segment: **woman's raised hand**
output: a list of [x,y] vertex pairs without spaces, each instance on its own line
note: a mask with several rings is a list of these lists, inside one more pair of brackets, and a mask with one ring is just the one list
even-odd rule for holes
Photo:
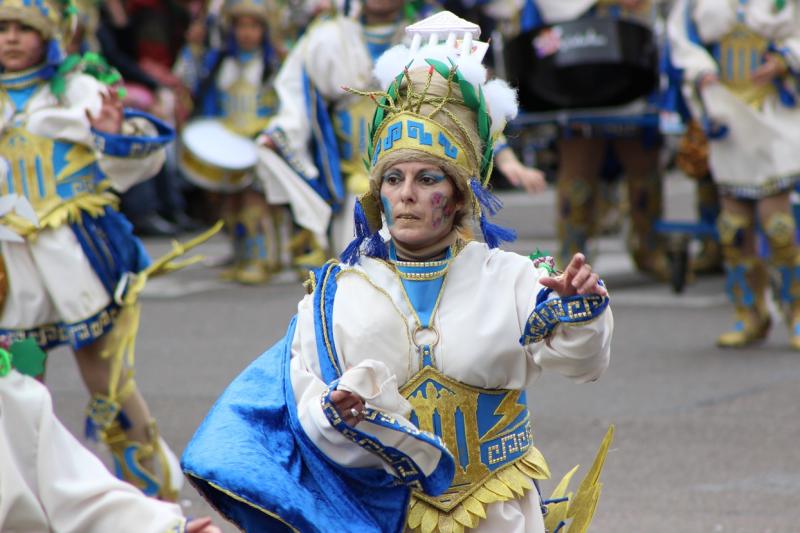
[[599,275],[593,272],[591,265],[588,264],[584,255],[580,253],[576,253],[563,273],[555,277],[546,277],[540,278],[539,282],[544,286],[553,290],[561,297],[567,297],[577,295],[596,295],[606,297],[608,293],[605,287],[599,284]]

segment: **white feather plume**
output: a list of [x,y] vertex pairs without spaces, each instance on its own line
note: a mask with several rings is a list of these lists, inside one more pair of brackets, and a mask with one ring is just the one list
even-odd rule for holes
[[373,69],[373,73],[380,84],[381,90],[387,90],[389,86],[409,61],[409,49],[404,45],[397,45],[384,52],[378,59],[375,64]]
[[385,91],[406,65],[409,69],[420,68],[429,68],[426,59],[435,59],[449,66],[451,61],[457,65],[462,76],[475,87],[476,91],[478,87],[482,87],[492,121],[491,133],[495,134],[502,131],[508,121],[517,116],[518,106],[516,91],[508,85],[505,81],[497,79],[486,82],[487,71],[480,61],[470,56],[462,57],[455,48],[440,44],[423,46],[411,58],[409,48],[404,45],[398,45],[388,50],[376,61],[373,71],[375,76],[379,81]]
[[490,81],[483,86],[483,91],[491,119],[491,131],[492,135],[501,132],[505,127],[506,123],[516,117],[518,113],[518,108],[517,93],[506,81],[499,79],[495,79]]

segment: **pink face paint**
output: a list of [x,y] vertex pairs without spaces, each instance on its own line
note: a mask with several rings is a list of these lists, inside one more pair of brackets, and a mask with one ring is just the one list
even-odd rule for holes
[[431,197],[432,213],[433,211],[432,222],[432,227],[437,230],[447,218],[448,219],[452,215],[453,209],[449,198],[440,192],[436,192]]

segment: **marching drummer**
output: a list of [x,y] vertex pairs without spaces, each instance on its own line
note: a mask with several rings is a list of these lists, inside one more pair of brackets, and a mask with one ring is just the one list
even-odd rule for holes
[[[623,114],[630,114],[634,108],[644,108],[644,97],[632,103],[624,106],[605,104],[576,105],[575,107],[589,107],[600,116],[608,117],[607,124],[596,118],[592,123],[564,129],[557,142],[558,163],[557,186],[557,229],[560,242],[559,261],[564,266],[576,252],[587,252],[589,238],[594,236],[601,217],[596,207],[599,203],[601,170],[609,156],[620,163],[624,174],[630,208],[631,228],[628,245],[635,265],[639,270],[665,279],[669,274],[664,246],[654,229],[655,222],[661,215],[662,206],[661,175],[659,166],[660,140],[657,128],[634,124],[620,126],[618,117]],[[622,19],[648,27],[653,27],[653,0],[528,0],[521,14],[522,29],[526,31],[549,24],[567,23],[578,20]],[[559,47],[558,38],[552,31],[537,39],[537,47]]]
[[[186,84],[194,87],[196,116],[184,129],[180,162],[181,170],[188,179],[205,190],[218,202],[232,242],[233,262],[224,277],[245,284],[265,283],[281,266],[281,239],[282,211],[270,207],[266,197],[270,192],[256,178],[256,145],[252,140],[264,127],[275,109],[276,99],[272,83],[279,61],[271,42],[269,32],[269,8],[265,0],[227,0],[223,5],[221,16],[226,45],[222,49],[212,48],[201,54],[182,54],[176,72],[186,74]],[[190,46],[197,48],[199,42],[191,42]]]

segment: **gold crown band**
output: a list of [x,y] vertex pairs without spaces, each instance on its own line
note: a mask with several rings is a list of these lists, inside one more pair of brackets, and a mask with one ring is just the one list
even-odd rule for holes
[[374,139],[374,150],[371,164],[374,169],[381,158],[399,149],[409,149],[421,151],[464,168],[471,168],[467,153],[458,141],[439,124],[427,117],[410,112],[402,112],[383,122]]

